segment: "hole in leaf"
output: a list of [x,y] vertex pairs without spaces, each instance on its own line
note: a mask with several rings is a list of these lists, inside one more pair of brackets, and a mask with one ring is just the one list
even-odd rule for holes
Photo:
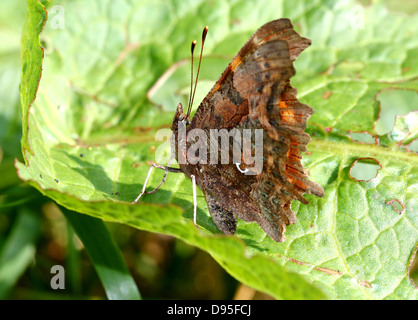
[[408,149],[411,151],[418,152],[418,139],[415,140],[408,145]]
[[41,47],[43,48],[45,56],[46,55],[51,54],[52,52],[51,40],[49,37],[45,36],[41,36],[40,41]]
[[40,41],[41,46],[45,51],[47,48],[47,42],[42,39]]
[[350,138],[356,141],[358,141],[369,144],[375,144],[376,142],[375,137],[369,133],[365,132],[358,133],[356,132],[351,132],[349,135]]
[[388,90],[382,92],[378,94],[377,99],[380,103],[380,108],[381,108],[379,117],[376,122],[375,126],[375,130],[378,135],[383,135],[389,132],[393,129],[395,122],[395,118],[398,114],[398,116],[405,115],[410,112],[416,109],[416,107],[418,104],[418,92],[411,90]]
[[388,201],[387,204],[392,206],[397,213],[402,214],[405,209],[404,205],[398,200],[396,199],[395,199]]
[[349,173],[352,178],[357,180],[360,181],[368,181],[373,179],[376,178],[379,169],[383,168],[382,167],[378,161],[372,158],[358,158],[353,164],[350,169]]
[[410,259],[408,270],[408,276],[410,280],[417,289],[418,289],[417,282],[418,284],[418,261],[417,254],[418,244],[415,248],[415,250]]

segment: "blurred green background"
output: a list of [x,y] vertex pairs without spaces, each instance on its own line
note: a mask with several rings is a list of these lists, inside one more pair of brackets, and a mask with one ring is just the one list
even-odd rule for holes
[[[56,205],[33,188],[25,184],[17,177],[14,162],[16,158],[23,162],[20,145],[21,131],[21,115],[19,102],[20,62],[20,36],[26,12],[26,1],[9,1],[0,1],[0,251],[0,299],[105,299],[106,296],[101,283],[82,244]],[[106,223],[122,253],[143,297],[149,299],[223,299],[242,298],[269,299],[270,297],[241,285],[224,271],[207,253],[185,244],[171,237],[137,230],[123,225]],[[66,274],[66,291],[53,291],[50,286],[50,267],[57,264],[65,266]],[[392,10],[401,10],[407,12],[416,12],[418,7],[417,1],[403,1],[401,7],[398,1],[388,1],[387,6]],[[417,284],[418,281],[417,262],[410,272]],[[393,123],[393,115],[388,112],[388,124]],[[366,6],[369,1],[362,1]]]

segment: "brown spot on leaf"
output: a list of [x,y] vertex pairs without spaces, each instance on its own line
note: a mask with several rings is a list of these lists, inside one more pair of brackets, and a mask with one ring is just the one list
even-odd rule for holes
[[303,265],[312,266],[315,270],[331,275],[338,275],[338,276],[342,275],[342,273],[341,271],[323,267],[317,267],[309,263],[300,261],[292,258],[289,258],[288,260],[295,263],[299,265]]
[[328,268],[319,267],[315,267],[315,270],[317,270],[325,273],[331,275],[342,275],[342,272],[341,271]]
[[304,262],[291,258],[289,258],[289,262],[290,261],[300,265],[311,265],[308,263]]
[[371,285],[368,281],[364,280],[362,281],[358,281],[359,284],[365,287],[370,288],[371,288]]
[[335,67],[335,65],[333,64],[331,65],[330,65],[326,71],[320,73],[320,74],[327,75],[331,75]]
[[330,98],[333,93],[332,91],[327,91],[323,94],[322,99],[325,99],[326,100]]
[[145,127],[139,126],[135,128],[135,132],[138,133],[142,133],[146,132],[151,131],[152,128],[150,127]]
[[131,165],[133,166],[131,167],[136,168],[141,166],[141,163],[137,162],[136,162]]

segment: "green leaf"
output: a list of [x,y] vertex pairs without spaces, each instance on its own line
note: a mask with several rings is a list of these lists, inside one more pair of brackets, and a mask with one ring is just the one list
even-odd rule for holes
[[43,49],[41,48],[38,36],[42,30],[46,21],[47,15],[45,8],[36,1],[32,0],[28,0],[28,11],[23,30],[21,44],[22,63],[21,70],[20,96],[22,109],[22,125],[23,129],[22,144],[22,149],[23,153],[30,150],[27,134],[28,130],[28,117],[29,109],[35,99],[38,86],[42,71]]
[[23,208],[18,214],[16,219],[14,222],[10,233],[0,247],[0,299],[5,299],[10,291],[14,286],[34,258],[36,249],[36,242],[40,233],[40,220],[36,215],[26,208]]
[[84,245],[100,278],[105,290],[107,297],[112,300],[116,299],[121,300],[125,300],[129,299],[134,300],[141,298],[136,284],[129,271],[117,246],[114,242],[109,232],[103,222],[99,219],[80,214],[63,209],[63,213],[69,221]]
[[[39,29],[26,27],[24,34],[31,46],[23,56],[23,65],[35,60],[38,64],[33,73],[22,72],[21,96],[23,117],[27,119],[22,142],[26,162],[17,164],[19,176],[64,207],[108,221],[116,221],[144,230],[172,235],[208,252],[232,275],[246,284],[280,299],[314,299],[326,297],[344,299],[417,299],[417,291],[408,274],[409,263],[418,243],[418,214],[417,209],[418,159],[408,146],[417,137],[416,113],[411,112],[397,119],[394,130],[384,134],[375,132],[375,123],[385,112],[379,112],[384,93],[391,89],[399,94],[418,91],[418,58],[417,15],[406,16],[388,11],[381,3],[363,7],[354,1],[336,2],[324,1],[260,2],[240,1],[142,1],[134,5],[127,1],[76,1],[61,1],[62,16],[51,8],[48,22],[40,37],[45,46],[42,77],[35,101],[28,111],[39,76],[40,60],[31,56],[39,46]],[[198,191],[198,231],[191,222],[193,205],[191,182],[182,175],[169,174],[167,181],[157,193],[145,196],[137,206],[129,205],[140,191],[151,161],[155,161],[161,144],[153,138],[158,129],[170,125],[177,102],[186,102],[189,82],[188,54],[191,39],[200,39],[201,27],[209,25],[201,76],[204,89],[198,88],[198,98],[202,98],[234,55],[256,29],[266,22],[282,17],[290,17],[297,31],[312,40],[312,46],[302,53],[295,63],[297,74],[291,80],[300,101],[313,107],[316,113],[310,118],[307,130],[313,137],[303,161],[311,179],[324,187],[325,196],[322,200],[308,194],[309,206],[293,201],[292,208],[297,214],[298,222],[287,229],[285,243],[274,243],[256,224],[239,221],[236,237],[221,236],[210,218],[202,193]],[[371,158],[382,167],[372,180],[353,179],[350,168],[362,158]],[[38,27],[44,19],[35,1],[29,1],[29,20],[38,13]],[[150,190],[161,181],[164,172],[154,170],[149,183]],[[360,142],[356,134],[370,135],[372,143]],[[417,105],[408,105],[408,111],[418,110]]]

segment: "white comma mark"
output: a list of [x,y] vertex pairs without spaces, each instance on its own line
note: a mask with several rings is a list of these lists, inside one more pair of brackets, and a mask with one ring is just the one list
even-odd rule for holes
[[241,163],[236,163],[237,170],[238,169],[241,173],[245,173],[249,171],[249,169],[247,168],[244,170],[243,171],[240,167]]

